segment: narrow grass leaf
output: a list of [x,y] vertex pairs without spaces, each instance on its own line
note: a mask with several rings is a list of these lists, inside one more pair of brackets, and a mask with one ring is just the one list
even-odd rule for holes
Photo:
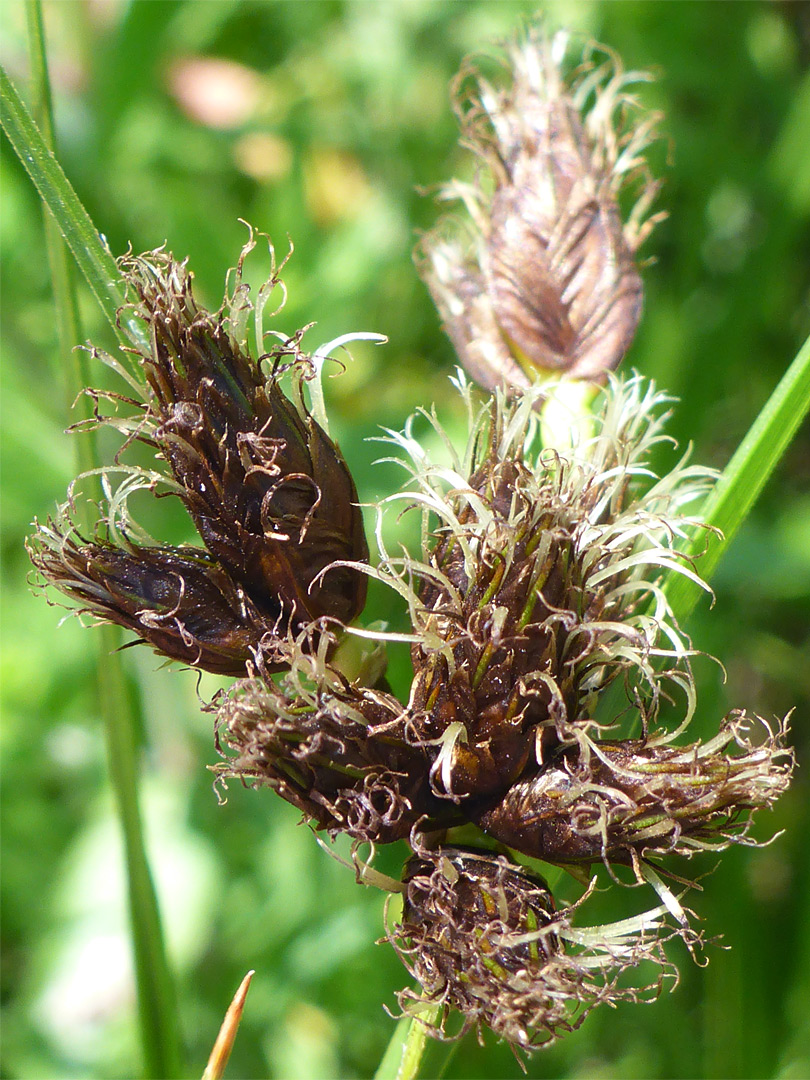
[[[180,1051],[174,990],[166,959],[159,908],[144,845],[138,794],[138,739],[135,733],[143,727],[126,684],[120,653],[121,636],[117,627],[98,627],[98,653],[97,676],[100,710],[104,726],[111,781],[124,840],[127,887],[139,1011],[144,1072],[151,1078],[180,1076]],[[60,356],[75,358],[66,378],[61,376],[69,402],[89,384],[86,375],[86,352],[74,350],[82,335],[70,258],[49,207],[42,205],[47,248],[52,277]],[[32,0],[26,7],[34,109],[49,155],[54,144],[52,110],[40,0]],[[95,440],[86,435],[77,441],[78,466],[83,471],[99,469]]]
[[[691,557],[705,551],[700,560],[700,572],[704,580],[710,580],[717,566],[763,489],[810,409],[810,338],[807,339],[738,448],[702,509],[701,516],[707,525],[719,530],[722,535],[698,533],[685,553]],[[685,575],[672,573],[669,578],[665,591],[676,618],[682,623],[692,611],[701,595],[701,589]]]
[[123,316],[125,330],[119,327],[117,314],[125,302],[124,288],[115,261],[5,71],[0,66],[0,123],[45,204],[53,215],[74,258],[120,341],[126,344],[135,341],[146,344],[142,327],[136,320]]

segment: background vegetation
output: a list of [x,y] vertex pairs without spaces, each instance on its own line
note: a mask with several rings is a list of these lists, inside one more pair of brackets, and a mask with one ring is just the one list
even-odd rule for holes
[[[513,29],[534,3],[356,2],[63,2],[45,4],[60,160],[114,253],[162,244],[191,259],[202,301],[215,307],[245,236],[239,216],[296,248],[286,274],[290,300],[277,324],[288,333],[312,320],[311,347],[352,329],[384,332],[388,346],[357,345],[345,374],[328,384],[332,424],[366,501],[401,481],[367,440],[382,424],[398,428],[415,405],[436,401],[452,427],[455,405],[447,381],[454,357],[409,258],[416,232],[436,219],[433,203],[416,192],[462,169],[446,87],[464,54]],[[2,157],[3,718],[3,1073],[6,1077],[131,1077],[138,1065],[120,852],[95,704],[93,634],[29,593],[23,540],[31,521],[62,501],[75,459],[65,389],[68,358],[58,354],[38,198],[6,142]],[[701,462],[723,467],[810,329],[810,154],[810,21],[806,4],[546,4],[548,23],[578,28],[615,47],[628,67],[654,68],[658,77],[643,99],[664,111],[670,152],[658,155],[667,179],[660,202],[670,215],[648,244],[646,314],[628,362],[682,398],[671,429]],[[131,689],[144,711],[143,807],[174,971],[189,1075],[199,1075],[229,997],[248,967],[258,970],[228,1075],[293,1079],[371,1076],[394,1027],[381,1006],[392,1008],[405,971],[380,937],[383,894],[355,886],[352,874],[320,850],[294,810],[272,794],[231,788],[226,806],[218,806],[205,765],[214,762],[210,718],[200,713],[194,674],[160,668],[150,651],[125,653]],[[805,426],[717,573],[715,609],[703,603],[689,624],[696,646],[720,657],[727,671],[698,660],[702,694],[696,732],[709,733],[731,706],[779,717],[795,705],[794,738],[804,770],[759,834],[786,829],[770,848],[729,852],[691,903],[731,952],[712,948],[710,966],[696,969],[684,954],[681,986],[653,1006],[597,1011],[580,1031],[529,1063],[530,1077],[801,1077],[810,1074],[810,822],[806,763],[810,754],[810,435]],[[511,1054],[488,1036],[483,1050],[470,1035],[450,1062],[448,1077],[521,1075]],[[23,93],[27,77],[24,5],[10,0],[0,7],[3,62]],[[81,304],[86,337],[112,348],[112,338],[89,294]],[[625,891],[602,901],[605,919],[637,911],[650,898]],[[373,612],[395,624],[399,615],[386,596],[372,593]],[[391,681],[404,686],[408,656],[394,652]],[[157,518],[164,537],[175,525],[164,503]],[[382,863],[395,869],[402,852],[385,851]],[[206,676],[198,692],[209,697],[217,681]]]

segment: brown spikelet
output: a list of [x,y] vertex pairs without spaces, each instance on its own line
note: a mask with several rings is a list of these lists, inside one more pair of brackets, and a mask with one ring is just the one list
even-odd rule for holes
[[324,568],[337,559],[364,559],[367,551],[354,482],[337,448],[311,415],[300,411],[282,392],[274,366],[290,355],[300,381],[312,372],[295,339],[269,356],[270,375],[238,345],[223,314],[210,314],[196,305],[187,268],[162,251],[144,256],[122,260],[121,268],[138,299],[136,310],[146,322],[153,343],[151,354],[139,356],[150,390],[145,437],[155,442],[182,490],[181,496],[208,551],[246,591],[257,608],[270,618],[314,619],[325,615],[348,622],[361,610],[365,591],[362,576],[342,567],[319,579]]
[[[402,921],[388,935],[422,991],[403,990],[398,997],[405,1012],[423,1018],[427,1003],[438,1007],[438,1017],[430,1031],[439,1038],[457,1037],[470,1028],[485,1024],[519,1051],[543,1047],[578,1026],[593,1006],[603,1001],[638,1000],[657,992],[667,967],[660,941],[625,925],[618,936],[610,925],[603,928],[599,948],[570,948],[572,908],[557,911],[545,881],[503,857],[448,847],[434,851],[419,851],[404,868],[405,896]],[[658,967],[658,974],[649,985],[617,985],[620,974],[646,960]],[[464,1022],[454,1034],[446,1025],[452,1009],[460,1010]],[[654,918],[647,920],[647,927],[655,926]]]
[[343,831],[361,842],[386,843],[409,836],[418,820],[437,815],[450,822],[455,816],[453,806],[434,799],[428,785],[428,763],[421,749],[409,742],[406,710],[391,694],[354,685],[323,659],[329,644],[322,636],[318,650],[300,641],[291,645],[287,661],[292,673],[280,682],[259,676],[240,681],[216,700],[218,743],[226,760],[213,770],[221,780],[236,778],[254,786],[269,786],[298,808],[315,827],[336,834]]
[[[655,137],[656,116],[641,116],[628,87],[645,76],[624,72],[616,58],[592,46],[582,67],[572,74],[566,73],[567,34],[560,32],[550,39],[534,28],[522,43],[508,46],[505,57],[506,77],[490,82],[468,65],[456,82],[455,99],[465,141],[481,159],[483,173],[473,185],[450,183],[443,197],[463,199],[473,223],[467,238],[447,223],[423,239],[420,262],[422,271],[462,363],[476,380],[491,390],[500,383],[528,387],[538,374],[553,371],[584,379],[598,379],[618,365],[632,341],[642,308],[642,286],[633,255],[656,218],[643,219],[657,186],[647,177],[644,149]],[[636,184],[636,204],[625,224],[618,199],[623,189]]]
[[[347,624],[362,610],[367,579],[346,563],[366,561],[367,549],[354,481],[338,449],[304,403],[303,384],[316,373],[312,359],[300,349],[302,331],[257,360],[247,351],[243,324],[252,308],[241,280],[242,261],[255,244],[252,233],[236,267],[234,291],[214,314],[197,305],[188,268],[163,249],[118,260],[132,302],[126,310],[127,319],[142,322],[150,348],[129,348],[145,376],[141,384],[131,378],[143,401],[89,390],[97,405],[94,424],[105,423],[127,435],[121,453],[135,440],[155,449],[166,465],[163,473],[119,464],[102,478],[107,500],[93,542],[78,536],[71,519],[73,497],[57,518],[39,529],[29,546],[33,562],[44,579],[100,618],[126,627],[166,656],[221,674],[243,675],[257,651],[273,652],[273,643],[321,619]],[[164,495],[166,489],[183,501],[205,547],[171,547],[146,538],[129,519],[126,502],[136,489]],[[271,276],[259,292],[260,310],[280,279],[274,262]],[[280,380],[289,371],[295,403],[282,391]],[[95,349],[93,354],[122,373],[120,363]],[[114,414],[102,417],[97,412],[102,401],[114,403]],[[125,474],[116,492],[112,490],[109,473]],[[135,411],[120,415],[122,405]]]
[[671,852],[689,856],[707,848],[721,850],[733,842],[746,844],[754,810],[771,806],[790,784],[794,753],[784,745],[785,723],[775,735],[762,720],[758,724],[743,714],[732,714],[712,741],[679,746],[660,736],[656,739],[583,742],[577,750],[566,750],[536,776],[514,785],[501,800],[478,815],[478,822],[489,834],[525,854],[555,862],[637,862],[640,858]]
[[40,527],[28,545],[32,562],[44,579],[98,618],[133,631],[159,653],[173,659],[222,675],[243,675],[247,664],[265,636],[277,632],[276,624],[262,615],[235,582],[201,549],[84,541],[74,530],[66,511],[59,519]]

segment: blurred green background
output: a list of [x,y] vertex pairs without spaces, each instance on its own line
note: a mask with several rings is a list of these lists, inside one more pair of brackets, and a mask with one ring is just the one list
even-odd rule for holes
[[[64,0],[45,4],[60,159],[113,253],[161,245],[190,258],[201,300],[215,307],[245,237],[241,216],[296,250],[285,275],[290,299],[276,324],[287,333],[314,320],[310,347],[352,330],[380,331],[388,346],[356,345],[347,372],[327,385],[332,423],[364,500],[379,498],[403,479],[393,468],[373,465],[382,448],[366,441],[381,424],[399,428],[415,405],[436,401],[452,429],[458,410],[446,380],[454,358],[410,259],[416,233],[436,220],[432,201],[416,192],[464,168],[446,88],[463,55],[512,30],[538,6],[519,2],[244,2]],[[119,847],[94,700],[94,634],[29,592],[23,540],[34,517],[52,511],[74,473],[64,358],[58,354],[38,199],[6,142],[2,156],[3,724],[2,986],[4,1078],[129,1077],[139,1069]],[[628,362],[682,399],[670,430],[703,462],[723,467],[810,329],[810,8],[807,4],[561,3],[545,5],[546,20],[590,33],[617,50],[628,67],[653,68],[658,81],[642,90],[645,103],[664,111],[668,144],[656,151],[667,180],[659,203],[670,215],[647,244],[646,313]],[[270,793],[231,788],[226,806],[217,805],[206,766],[215,761],[210,718],[200,713],[194,674],[165,668],[145,649],[123,654],[144,714],[143,807],[175,974],[190,1077],[200,1074],[229,998],[248,967],[257,969],[228,1076],[305,1079],[371,1076],[394,1027],[386,1013],[406,974],[381,936],[383,894],[356,886],[351,873],[321,851],[295,811]],[[694,734],[709,735],[732,706],[779,717],[795,706],[793,736],[803,770],[758,835],[786,830],[769,848],[730,851],[691,900],[709,937],[723,935],[704,969],[676,951],[682,983],[654,1005],[597,1010],[579,1031],[529,1062],[531,1077],[805,1077],[810,1075],[810,736],[810,432],[805,425],[718,572],[714,610],[705,601],[689,624],[696,646],[721,658],[727,673],[698,658],[701,699]],[[518,1077],[521,1070],[506,1047],[469,1035],[449,1065],[448,1077]],[[27,74],[24,4],[6,0],[0,6],[2,62],[25,95]],[[588,908],[589,919],[622,917],[651,905],[653,897],[614,888]],[[90,295],[82,295],[85,336],[109,348],[113,344]],[[371,613],[396,624],[401,617],[389,597],[373,590]],[[405,687],[408,657],[394,651],[391,680]],[[380,865],[395,872],[404,852],[385,850]],[[204,677],[200,693],[210,696],[217,680]]]

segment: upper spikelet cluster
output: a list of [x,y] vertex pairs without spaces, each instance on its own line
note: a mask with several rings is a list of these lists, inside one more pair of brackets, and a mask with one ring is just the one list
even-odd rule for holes
[[[522,41],[505,46],[495,79],[485,78],[479,64],[467,63],[455,82],[454,99],[464,142],[478,158],[479,172],[474,183],[451,182],[442,189],[442,198],[464,202],[470,223],[448,218],[420,244],[418,263],[461,362],[475,379],[490,390],[502,383],[528,388],[539,373],[554,371],[585,379],[597,379],[617,367],[633,339],[642,310],[642,285],[633,257],[658,218],[648,212],[659,186],[648,173],[644,152],[656,138],[657,115],[642,113],[632,92],[633,85],[648,78],[644,73],[623,71],[619,59],[600,46],[587,46],[575,66],[566,61],[572,38],[565,31],[548,38],[539,28],[530,28]],[[619,202],[624,193],[635,202],[623,223]]]
[[[398,565],[384,560],[382,573],[418,582],[411,604],[419,640],[413,649],[416,676],[410,702],[416,728],[425,742],[443,740],[435,771],[435,784],[447,796],[482,795],[521,774],[531,760],[541,760],[544,746],[577,738],[571,725],[589,723],[599,693],[620,674],[632,684],[633,699],[653,717],[662,680],[675,680],[690,694],[686,645],[656,584],[662,570],[689,571],[673,549],[673,541],[693,523],[682,511],[705,491],[712,472],[683,463],[642,495],[637,480],[650,473],[649,452],[662,439],[660,410],[665,397],[637,378],[613,385],[595,419],[597,433],[567,454],[542,446],[537,408],[540,389],[510,398],[500,391],[474,416],[466,453],[448,468],[432,464],[413,436],[392,436],[411,456],[415,503],[439,520],[428,538],[422,560]],[[656,654],[673,661],[662,671],[652,667]],[[459,386],[472,408],[471,387],[460,377]]]

